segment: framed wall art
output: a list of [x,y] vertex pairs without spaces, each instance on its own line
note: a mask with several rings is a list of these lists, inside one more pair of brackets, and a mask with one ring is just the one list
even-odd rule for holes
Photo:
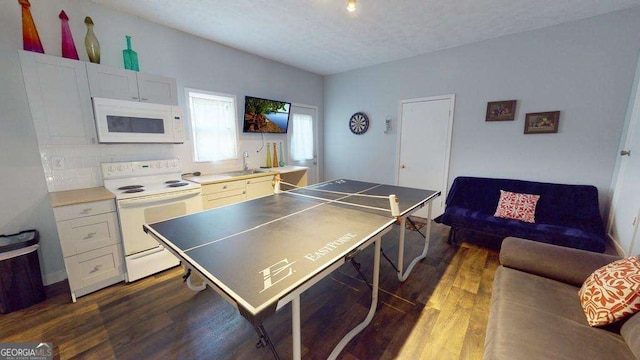
[[509,100],[507,101],[502,101],[488,102],[487,106],[486,117],[486,121],[503,121],[514,120],[515,116],[516,106],[517,100]]
[[560,111],[553,111],[550,112],[526,113],[525,122],[524,134],[558,133],[558,127]]

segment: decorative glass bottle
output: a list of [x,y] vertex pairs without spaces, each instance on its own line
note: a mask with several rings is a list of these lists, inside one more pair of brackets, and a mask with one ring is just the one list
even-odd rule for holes
[[283,147],[283,143],[281,142],[279,143],[280,157],[279,166],[281,167],[285,166],[284,157]]
[[127,49],[123,49],[123,54],[124,68],[130,70],[139,71],[138,57],[136,52],[131,48],[131,37],[127,35],[126,37]]
[[274,141],[273,146],[273,153],[274,151],[273,160],[273,167],[278,167],[278,160],[277,149],[277,145]]
[[94,24],[91,18],[87,16],[84,21],[87,27],[87,32],[85,38],[85,45],[90,62],[98,64],[100,63],[100,45],[94,33],[93,28]]
[[68,21],[70,20],[63,9],[59,15],[61,22],[62,56],[65,58],[79,60],[79,58],[70,29]]
[[44,53],[44,50],[37,31],[34,21],[30,12],[30,4],[28,0],[18,0],[18,2],[21,6],[22,10],[22,20],[23,42],[23,49],[29,51]]
[[266,166],[267,168],[271,168],[272,166],[272,161],[271,157],[270,148],[271,144],[269,143],[267,143],[266,150],[267,150],[266,155]]

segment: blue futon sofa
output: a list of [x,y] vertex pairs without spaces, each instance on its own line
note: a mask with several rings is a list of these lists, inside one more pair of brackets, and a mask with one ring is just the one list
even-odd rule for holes
[[[455,234],[458,229],[464,229],[500,237],[519,237],[546,243],[598,252],[604,252],[607,240],[599,209],[597,188],[589,185],[568,185],[517,180],[470,177],[457,177],[453,183],[446,200],[445,213],[434,220],[452,227],[448,241],[455,241]],[[535,224],[512,219],[500,218],[494,216],[500,197],[500,190],[528,194],[540,195],[535,211]]]

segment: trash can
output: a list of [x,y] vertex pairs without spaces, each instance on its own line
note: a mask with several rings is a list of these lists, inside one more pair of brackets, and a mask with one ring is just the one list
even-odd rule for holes
[[44,300],[45,296],[38,256],[39,240],[39,233],[35,230],[27,230],[16,234],[6,235],[0,235],[0,313],[5,314],[31,306]]

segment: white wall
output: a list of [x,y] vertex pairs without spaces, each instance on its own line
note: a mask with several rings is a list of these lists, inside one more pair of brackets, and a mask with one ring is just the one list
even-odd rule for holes
[[[45,179],[45,171],[54,177],[48,181],[51,189],[60,190],[101,185],[101,174],[98,167],[100,162],[142,160],[173,157],[182,158],[184,171],[214,172],[240,168],[242,159],[218,164],[196,164],[191,162],[190,140],[183,145],[119,145],[47,146],[39,149],[31,119],[16,50],[22,49],[22,30],[20,6],[17,1],[0,1],[0,179],[0,235],[33,228],[41,232],[41,265],[47,283],[66,277]],[[85,0],[31,0],[31,11],[46,53],[60,57],[60,21],[57,14],[63,9],[67,13],[77,49],[82,61],[88,61],[84,45],[85,28],[84,17],[91,16],[95,24],[94,30],[101,46],[101,64],[122,68],[122,50],[126,46],[125,35],[131,35],[133,48],[138,54],[141,71],[177,78],[180,105],[184,108],[184,87],[196,88],[236,95],[238,102],[238,118],[242,119],[244,96],[249,95],[283,100],[316,106],[321,110],[323,103],[323,80],[321,76],[275,62],[158,25],[136,17],[116,12]],[[240,134],[240,154],[246,149],[250,154],[249,162],[253,168],[263,164],[266,154],[255,152],[263,145],[260,134]],[[52,172],[46,159],[52,156],[64,157],[65,169],[61,172]],[[285,135],[265,135],[265,141],[286,141]]]
[[[609,202],[611,181],[640,43],[640,8],[632,9],[548,28],[499,38],[425,55],[325,77],[325,178],[344,177],[392,183],[396,180],[396,144],[399,100],[456,93],[456,102],[450,175],[450,181],[462,175],[513,178],[564,183],[593,184],[599,188],[601,209],[605,217]],[[527,112],[561,110],[559,134],[524,135],[524,117]],[[484,122],[487,101],[518,99],[516,121]],[[351,135],[347,125],[349,117],[356,111],[366,111],[372,123],[368,133],[359,136]],[[383,134],[386,116],[392,116],[394,129],[389,135]],[[429,129],[424,129],[425,142],[429,140]],[[344,161],[345,157],[358,161]]]

